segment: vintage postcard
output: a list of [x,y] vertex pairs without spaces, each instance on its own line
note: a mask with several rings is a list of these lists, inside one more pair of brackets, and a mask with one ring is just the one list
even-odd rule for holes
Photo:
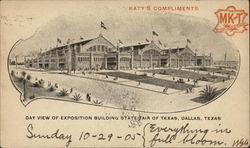
[[68,1],[60,0],[52,1],[32,0],[1,0],[0,4],[1,62],[1,92],[1,116],[0,120],[1,130],[1,147],[132,147],[249,147],[249,12],[249,1],[245,0],[172,0],[168,1],[160,0],[72,0]]

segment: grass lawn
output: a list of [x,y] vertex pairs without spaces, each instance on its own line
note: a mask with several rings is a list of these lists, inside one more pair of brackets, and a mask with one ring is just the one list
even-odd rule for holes
[[166,87],[175,89],[180,90],[184,90],[188,88],[192,87],[194,86],[189,84],[183,83],[181,83],[177,84],[176,82],[168,80],[156,78],[142,75],[138,75],[122,72],[105,72],[101,73],[98,74],[101,74],[116,77],[132,80],[139,82],[144,83],[155,85],[163,87]]
[[[55,79],[55,81],[51,81],[52,84],[58,83],[60,87],[55,91],[49,91],[47,85],[43,87],[34,87],[34,83],[30,81],[26,81],[26,96],[24,102],[28,102],[38,97],[49,97],[58,98],[62,100],[68,100],[73,102],[77,102],[73,98],[74,93],[67,96],[60,96],[59,93],[63,88],[62,85],[66,88],[74,88],[74,92],[81,93],[81,98],[79,102],[87,103],[95,105],[99,104],[94,102],[98,101],[99,103],[100,101],[104,102],[101,105],[133,110],[140,107],[144,103],[140,101],[140,98],[145,98],[144,94],[139,92],[135,92],[134,88],[126,87],[119,85],[102,81],[98,81],[89,79],[78,78],[67,75],[50,74],[38,72],[34,72],[30,73],[27,73],[34,77],[30,78],[33,79],[40,76],[35,74],[42,74],[45,81],[49,79]],[[24,89],[23,80],[16,76],[10,76],[18,89],[23,95]],[[91,101],[87,101],[84,96],[87,92],[88,93],[92,94]]]
[[[221,82],[224,80],[222,79],[227,80],[229,79],[227,77],[219,76],[214,76],[213,78],[212,72],[210,75],[206,74],[202,74],[192,71],[188,71],[173,69],[154,69],[150,70],[140,70],[144,72],[155,73],[166,75],[169,75],[177,77],[185,78],[189,79],[188,78],[192,80],[196,79],[204,81],[215,82]],[[213,79],[214,78],[216,79]]]

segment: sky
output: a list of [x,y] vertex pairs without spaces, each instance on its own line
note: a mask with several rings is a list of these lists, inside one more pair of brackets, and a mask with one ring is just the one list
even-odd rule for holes
[[[102,34],[115,45],[116,45],[119,39],[126,45],[142,43],[145,43],[146,38],[152,41],[152,31],[158,32],[159,36],[153,38],[156,43],[160,40],[161,43],[166,45],[166,48],[185,47],[187,38],[191,41],[190,48],[194,50],[197,49],[201,56],[204,52],[207,56],[211,52],[213,55],[215,60],[223,60],[226,52],[229,60],[238,60],[238,50],[232,41],[222,34],[215,33],[212,31],[216,23],[214,17],[212,21],[209,17],[201,16],[192,12],[181,13],[179,12],[155,11],[129,11],[128,8],[129,5],[125,4],[112,6],[108,3],[97,5],[93,3],[89,3],[85,5],[80,5],[69,3],[64,4],[60,3],[40,3],[32,2],[28,8],[26,4],[21,4],[16,14],[9,14],[7,10],[6,10],[4,15],[1,16],[1,21],[7,29],[11,29],[16,32],[16,36],[7,37],[7,39],[11,40],[12,46],[11,56],[20,55],[18,56],[29,55],[40,51],[40,47],[43,51],[55,47],[57,44],[57,37],[64,42],[69,38],[79,42],[81,36],[85,39],[96,38],[100,32],[100,22],[103,21],[108,30],[102,30]],[[20,39],[21,39],[13,48],[14,43]],[[5,9],[15,7],[10,5]],[[162,49],[164,47],[158,44]]]

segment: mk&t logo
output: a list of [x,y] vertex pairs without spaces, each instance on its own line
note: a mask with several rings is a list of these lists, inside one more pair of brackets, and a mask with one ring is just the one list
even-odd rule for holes
[[232,36],[236,33],[242,33],[245,31],[247,31],[247,26],[249,25],[245,22],[244,22],[246,17],[248,14],[243,10],[238,10],[233,6],[229,6],[225,9],[218,9],[215,13],[215,14],[217,17],[218,22],[213,31],[217,33],[223,33],[223,32],[227,34],[228,36]]

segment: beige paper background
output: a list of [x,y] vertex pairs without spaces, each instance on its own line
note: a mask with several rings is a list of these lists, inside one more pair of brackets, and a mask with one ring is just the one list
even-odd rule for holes
[[[121,134],[130,133],[141,131],[141,127],[137,129],[128,128],[128,121],[42,121],[36,120],[30,121],[25,120],[25,116],[50,115],[50,116],[57,115],[74,115],[78,116],[85,115],[103,115],[107,114],[120,116],[121,110],[116,110],[104,108],[73,103],[49,100],[38,100],[25,107],[21,104],[18,91],[14,88],[10,80],[7,69],[7,59],[9,51],[15,42],[20,38],[28,38],[40,26],[59,15],[66,14],[77,9],[83,9],[85,7],[94,5],[111,7],[124,9],[124,15],[126,15],[127,7],[129,5],[195,5],[200,8],[199,12],[192,11],[178,12],[173,12],[207,19],[213,22],[217,21],[213,13],[220,8],[225,8],[230,5],[234,5],[237,9],[244,9],[247,13],[249,5],[248,1],[229,1],[223,0],[221,1],[130,1],[42,1],[1,1],[1,15],[12,16],[18,14],[29,17],[37,18],[32,24],[22,27],[15,26],[11,27],[6,26],[1,23],[1,80],[1,146],[6,147],[64,147],[66,143],[62,141],[30,140],[26,138],[27,131],[26,130],[28,124],[33,123],[37,131],[45,132],[54,131],[59,128],[66,133],[70,133],[77,137],[81,131],[88,131],[94,133],[108,133],[112,132]],[[213,128],[217,127],[219,123],[226,128],[230,128],[233,132],[229,135],[219,138],[230,144],[233,140],[238,139],[245,138],[249,140],[249,36],[249,31],[230,37],[224,36],[239,49],[241,57],[240,70],[237,79],[230,89],[226,93],[216,100],[209,104],[200,108],[185,112],[169,114],[166,116],[218,116],[222,117],[222,121],[190,121],[192,126],[198,128]],[[109,142],[96,141],[92,140],[81,142],[73,141],[70,147],[100,147],[104,146],[111,147],[111,146],[142,147],[142,141],[140,138],[138,141],[124,142],[117,140]],[[163,121],[159,120],[157,121],[149,121],[162,125],[166,125],[175,127],[189,121]],[[185,146],[177,143],[170,147]],[[158,114],[145,114],[144,115],[154,116]],[[185,145],[187,147],[192,147],[195,145]],[[167,145],[158,145],[166,147]]]

